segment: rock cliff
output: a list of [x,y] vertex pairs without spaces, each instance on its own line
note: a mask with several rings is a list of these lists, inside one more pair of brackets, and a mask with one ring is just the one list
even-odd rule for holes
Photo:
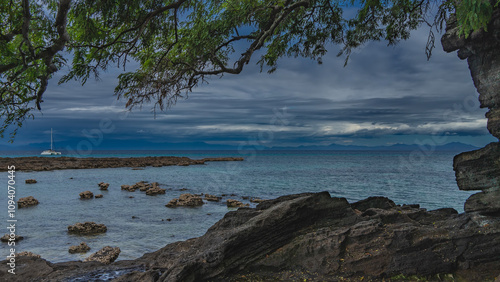
[[[492,19],[488,27],[487,32],[482,30],[471,33],[467,39],[458,35],[457,19],[453,16],[448,20],[446,31],[442,38],[443,49],[447,52],[456,51],[460,59],[467,59],[472,78],[479,95],[480,107],[490,109],[486,114],[488,120],[487,127],[490,133],[497,138],[500,138],[500,21],[500,9],[496,8],[493,13]],[[454,168],[458,185],[461,190],[482,190],[482,192],[472,195],[465,203],[466,212],[478,211],[485,213],[495,213],[500,212],[500,142],[494,142],[481,149],[457,155],[454,159]]]
[[[120,261],[109,264],[73,262],[53,264],[39,258],[19,257],[18,274],[10,281],[27,281],[34,276],[40,281],[88,280],[92,277],[115,275],[116,281],[264,281],[270,280],[301,281],[308,278],[317,281],[337,281],[343,279],[382,281],[396,281],[416,275],[433,280],[449,278],[468,281],[482,281],[500,276],[500,218],[481,215],[476,212],[458,214],[453,208],[428,211],[415,205],[398,206],[388,199],[375,197],[350,205],[345,198],[331,198],[327,192],[322,193],[290,195],[262,202],[255,208],[242,208],[228,213],[201,237],[170,244],[159,250],[132,261]],[[0,279],[10,277],[3,269],[0,273]]]

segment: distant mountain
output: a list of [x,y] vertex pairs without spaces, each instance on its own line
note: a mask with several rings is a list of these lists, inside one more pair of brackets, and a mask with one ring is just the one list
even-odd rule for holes
[[[310,146],[286,147],[282,146],[272,147],[267,147],[261,146],[257,150],[309,150],[356,151],[376,150],[385,151],[411,151],[415,150],[434,151],[452,151],[461,152],[475,150],[480,148],[471,145],[458,142],[454,142],[438,146],[420,145],[395,144],[390,146],[364,146],[346,145],[332,144],[325,146],[312,145]],[[238,150],[238,146],[219,144],[210,144],[203,142],[167,143],[146,143],[140,140],[131,140],[126,142],[122,140],[106,140],[100,144],[91,148],[94,150]],[[0,151],[22,151],[26,150],[35,151],[39,151],[47,149],[50,145],[43,143],[32,143],[27,145],[21,146],[0,144]],[[76,150],[78,142],[74,141],[68,146],[64,144],[55,145],[57,150],[63,152]],[[248,149],[254,148],[250,146],[244,147]]]
[[403,144],[396,144],[389,146],[361,146],[347,145],[331,144],[327,146],[314,146],[316,145],[309,146],[287,147],[273,147],[268,149],[273,150],[317,150],[350,151],[372,150],[383,151],[411,151],[415,150],[436,151],[469,151],[478,149],[480,148],[472,145],[457,142],[454,142],[446,144],[437,146],[435,145],[431,146],[426,144],[419,145],[415,144],[411,145]]

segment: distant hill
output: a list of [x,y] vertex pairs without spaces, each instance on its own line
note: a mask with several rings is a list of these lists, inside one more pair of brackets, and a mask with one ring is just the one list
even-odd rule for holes
[[[458,142],[454,142],[446,144],[432,147],[427,145],[418,145],[396,144],[389,146],[360,146],[332,144],[325,146],[319,146],[315,145],[309,146],[285,147],[284,146],[268,147],[263,146],[258,148],[260,150],[321,150],[344,151],[364,151],[368,150],[391,151],[407,151],[420,150],[452,151],[461,152],[475,150],[480,148],[471,145]],[[210,144],[203,142],[167,143],[145,143],[141,141],[135,141],[124,142],[121,140],[108,140],[93,148],[95,150],[238,150],[238,146],[219,144]],[[45,143],[33,143],[31,144],[22,146],[10,145],[0,145],[0,151],[23,151],[28,150],[30,151],[45,150],[49,145]],[[69,148],[65,145],[61,144],[55,148],[64,153]],[[251,146],[245,146],[244,148],[249,149],[254,148]],[[75,150],[76,145],[71,145],[72,150]]]
[[424,150],[433,151],[431,150],[442,151],[469,151],[478,149],[480,148],[472,145],[457,142],[454,142],[446,144],[437,146],[430,146],[425,144],[419,145],[396,144],[389,146],[361,146],[347,145],[331,144],[327,146],[309,146],[287,147],[273,147],[268,149],[275,150],[326,150],[349,151],[374,150],[381,151],[403,151]]

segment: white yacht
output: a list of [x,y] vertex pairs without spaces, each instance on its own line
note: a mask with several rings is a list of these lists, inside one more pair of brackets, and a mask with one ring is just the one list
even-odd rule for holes
[[52,127],[51,130],[51,146],[50,150],[45,150],[40,154],[43,155],[61,155],[61,152],[57,152],[53,150],[53,142],[52,131]]

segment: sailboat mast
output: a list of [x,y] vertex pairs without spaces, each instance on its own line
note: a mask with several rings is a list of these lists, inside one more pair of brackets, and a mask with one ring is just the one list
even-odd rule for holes
[[51,152],[53,149],[53,142],[52,131],[52,127],[51,129]]

